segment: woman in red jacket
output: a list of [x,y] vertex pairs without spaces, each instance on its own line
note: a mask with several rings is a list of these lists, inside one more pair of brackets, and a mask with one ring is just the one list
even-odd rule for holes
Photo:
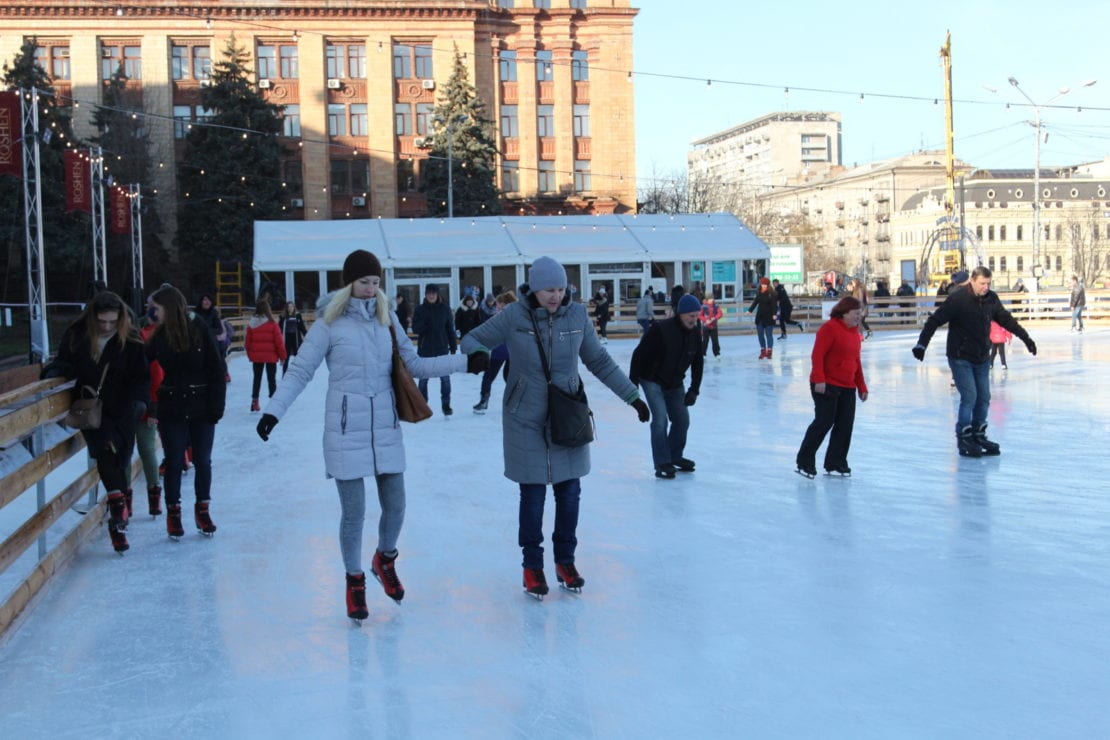
[[844,297],[832,309],[829,320],[821,326],[817,333],[812,354],[811,391],[815,407],[815,418],[808,428],[796,457],[797,472],[808,478],[816,477],[815,459],[817,451],[831,428],[831,434],[824,461],[826,473],[832,475],[851,476],[851,471],[847,463],[855,413],[855,397],[857,393],[861,401],[867,401],[868,393],[860,361],[861,337],[858,329],[862,314],[860,301],[853,297]]
[[268,299],[262,298],[257,302],[255,312],[249,322],[245,338],[245,350],[249,360],[253,365],[253,378],[251,411],[260,411],[259,395],[263,366],[266,371],[268,387],[268,396],[273,396],[276,389],[276,371],[277,363],[286,359],[287,353],[281,330],[272,313]]

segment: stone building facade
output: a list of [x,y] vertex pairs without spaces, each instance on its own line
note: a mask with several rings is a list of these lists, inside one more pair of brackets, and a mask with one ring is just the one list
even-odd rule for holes
[[38,39],[40,63],[53,75],[57,95],[80,104],[74,115],[76,133],[84,139],[94,134],[90,122],[93,105],[101,102],[106,81],[122,63],[129,93],[147,115],[154,157],[165,164],[143,188],[158,191],[162,220],[172,232],[176,197],[174,159],[181,156],[186,127],[205,118],[199,95],[211,67],[232,37],[251,54],[258,86],[272,102],[286,106],[284,134],[293,155],[284,163],[290,218],[318,219],[422,216],[427,210],[419,189],[421,162],[428,154],[418,146],[433,124],[431,112],[458,50],[499,134],[499,181],[506,213],[618,213],[635,211],[636,191],[632,70],[632,29],[637,10],[624,0],[422,0],[401,3],[378,0],[258,2],[239,0],[205,4],[128,0],[124,3],[33,1],[0,7],[0,58],[12,59],[26,38]]

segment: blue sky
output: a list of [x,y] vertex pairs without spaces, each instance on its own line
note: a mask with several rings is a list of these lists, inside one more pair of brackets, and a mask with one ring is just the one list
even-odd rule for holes
[[[1026,100],[1006,82],[1012,75],[1034,101],[1042,105],[1066,85],[1073,90],[1058,102],[1085,109],[1045,110],[1042,117],[1050,138],[1042,148],[1042,167],[1094,160],[1110,155],[1110,66],[1106,62],[1110,14],[1105,4],[1088,0],[1061,2],[939,2],[903,5],[867,1],[835,4],[814,2],[762,3],[755,7],[732,0],[704,0],[686,5],[668,0],[641,0],[635,24],[637,167],[641,186],[650,175],[683,172],[690,141],[776,110],[829,110],[843,113],[843,160],[848,165],[944,145],[943,80],[939,54],[947,29],[952,31],[954,97],[984,102],[955,104],[956,155],[977,166],[1033,168],[1032,110],[1015,105]],[[866,93],[882,93],[926,97],[927,102],[882,99]],[[848,91],[841,95],[800,91],[803,87]],[[770,87],[727,84],[731,81],[766,84]],[[1080,82],[1100,79],[1094,87],[1080,88]],[[668,79],[651,74],[691,77],[696,79]]]

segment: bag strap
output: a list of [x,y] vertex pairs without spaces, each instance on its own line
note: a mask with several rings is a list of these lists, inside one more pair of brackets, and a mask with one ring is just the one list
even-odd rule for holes
[[546,353],[542,345],[540,338],[540,332],[536,318],[534,313],[530,312],[530,316],[534,327],[534,336],[539,352],[541,360],[541,365],[544,371],[546,380],[550,385],[551,382],[551,374]]
[[390,330],[394,355],[399,357],[399,349],[398,342],[394,326],[391,320],[390,325]]
[[96,389],[96,397],[99,398],[101,390],[105,381],[108,368],[110,363],[105,363],[101,378],[98,385]]

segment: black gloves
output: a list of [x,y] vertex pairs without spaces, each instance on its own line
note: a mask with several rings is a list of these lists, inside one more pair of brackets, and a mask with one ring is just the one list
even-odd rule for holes
[[136,422],[141,419],[147,411],[147,405],[144,401],[138,400],[132,401],[132,412],[133,418]]
[[919,361],[923,361],[924,359],[926,349],[924,345],[918,343],[912,350],[913,356]]
[[690,407],[695,405],[697,398],[699,394],[697,390],[693,389],[690,389],[686,392],[684,400],[685,406]]
[[263,441],[267,441],[270,434],[279,421],[274,415],[264,413],[261,418],[256,428],[257,433]]
[[638,398],[631,403],[631,404],[638,414],[639,421],[643,423],[649,422],[651,417],[649,409],[645,402],[642,399]]
[[490,363],[489,354],[482,351],[477,351],[468,355],[467,372],[473,374],[480,374],[485,372],[489,367]]
[[1025,340],[1025,345],[1030,353],[1036,357],[1037,352],[1037,348],[1035,343],[1031,338]]

